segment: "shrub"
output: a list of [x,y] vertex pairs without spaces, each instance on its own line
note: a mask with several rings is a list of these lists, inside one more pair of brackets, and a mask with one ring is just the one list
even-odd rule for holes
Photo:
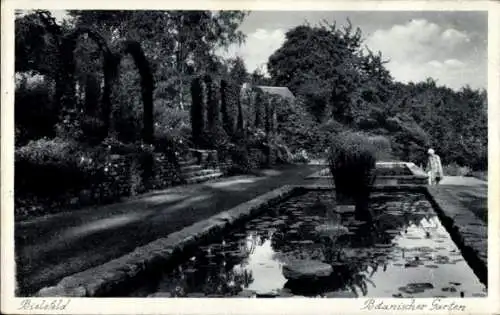
[[285,164],[287,163],[291,163],[293,158],[293,155],[287,145],[281,141],[282,140],[278,138],[273,147],[275,149],[276,153],[276,162]]
[[155,147],[161,152],[168,152],[172,150],[179,153],[181,155],[185,155],[189,147],[192,146],[191,137],[192,136],[191,131],[189,112],[167,107],[165,103],[155,106]]
[[310,162],[310,158],[306,150],[304,149],[299,149],[292,157],[292,162],[295,163],[308,163]]
[[230,153],[230,156],[233,163],[232,167],[228,171],[229,174],[246,174],[251,172],[251,167],[249,159],[249,155],[246,147],[240,145],[233,148]]
[[375,152],[376,161],[389,160],[392,158],[392,151],[391,144],[390,140],[386,137],[379,135],[373,135],[375,136],[370,136],[369,139],[370,140],[372,145]]
[[443,167],[445,176],[472,176],[472,171],[470,167],[465,166],[461,166],[456,163],[453,163],[446,165]]
[[30,77],[20,75],[21,79],[15,90],[15,124],[17,132],[16,137],[16,145],[24,145],[30,140],[36,139],[45,136],[50,137],[54,136],[54,126],[58,119],[58,111],[54,105],[53,98],[54,89],[52,82],[45,79],[38,79],[31,83]]
[[92,155],[86,152],[82,152],[78,145],[74,142],[64,140],[57,138],[49,140],[44,138],[39,140],[31,141],[26,145],[16,150],[15,165],[15,181],[16,193],[23,194],[36,194],[42,196],[58,196],[65,192],[78,190],[83,188],[90,182],[92,177],[98,174],[97,167]]
[[376,160],[376,156],[373,143],[367,135],[360,133],[345,132],[337,136],[331,143],[329,155],[329,167],[334,179],[337,201],[341,203],[354,201],[356,205],[356,219],[361,220],[371,220],[371,216],[368,210],[368,202],[369,196],[375,177],[374,173]]

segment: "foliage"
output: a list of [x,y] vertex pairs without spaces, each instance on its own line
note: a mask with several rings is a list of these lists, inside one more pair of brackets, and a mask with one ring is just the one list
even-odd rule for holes
[[241,145],[239,145],[232,148],[230,152],[230,156],[233,164],[230,170],[229,169],[229,174],[246,174],[250,172],[252,168],[250,163],[248,151],[246,147]]
[[[394,157],[399,159],[421,163],[425,162],[427,149],[431,146],[435,148],[445,162],[453,162],[476,169],[487,169],[487,95],[485,90],[474,90],[467,86],[458,91],[439,85],[431,78],[421,82],[406,84],[394,81],[386,67],[381,54],[362,48],[362,33],[348,22],[346,26],[338,29],[335,24],[324,23],[318,26],[302,25],[290,30],[283,45],[269,59],[268,68],[274,85],[288,86],[298,98],[304,100],[304,106],[319,124],[318,128],[322,130],[326,121],[340,123],[343,130],[358,130],[385,136],[390,140]],[[311,136],[301,141],[305,143],[314,143],[318,141]],[[333,136],[335,131],[327,135]]]
[[445,165],[443,167],[443,173],[447,176],[473,176],[472,171],[469,167],[462,167],[455,163],[451,164]]
[[109,41],[116,42],[122,39],[136,40],[141,42],[147,54],[147,58],[152,61],[156,81],[163,87],[164,96],[182,110],[189,99],[189,86],[193,75],[215,71],[222,65],[215,53],[216,48],[224,48],[233,43],[241,43],[246,36],[237,28],[248,13],[241,11],[120,11],[115,10],[97,11],[83,11],[73,10],[69,13],[74,17],[74,23],[78,26],[90,26],[100,30]]
[[58,115],[57,111],[53,106],[53,92],[54,88],[53,83],[49,81],[46,77],[33,75],[32,73],[23,73],[18,75],[18,83],[15,90],[15,116],[16,138],[16,145],[24,145],[31,139],[37,139],[43,137],[54,137],[54,126],[58,119]]
[[241,57],[236,57],[236,58],[228,60],[228,64],[229,68],[228,76],[236,85],[240,85],[240,86],[245,83],[248,82],[249,76],[249,75],[243,60]]
[[323,135],[318,132],[320,127],[317,123],[314,118],[305,108],[304,104],[301,102],[292,103],[282,100],[272,105],[276,107],[277,115],[277,119],[278,125],[277,129],[280,136],[289,147],[293,151],[303,148],[310,152],[317,153],[322,153],[321,144],[318,139]]
[[390,140],[387,137],[379,135],[375,135],[373,136],[369,136],[368,138],[372,145],[374,149],[375,155],[377,161],[386,161],[391,160],[392,156],[392,149]]
[[207,96],[206,105],[207,127],[208,133],[213,133],[215,129],[219,124],[220,111],[219,108],[217,82],[215,82],[210,75],[206,75],[204,78]]
[[[17,149],[15,153],[16,187],[16,193],[23,194],[30,192],[37,192],[38,195],[45,196],[55,196],[63,191],[82,189],[89,184],[90,177],[96,175],[98,171],[94,168],[93,155],[88,152],[82,152],[77,143],[58,138],[50,139],[42,138],[42,139],[30,141],[28,144]],[[47,186],[46,179],[51,178],[51,183]]]
[[328,160],[331,173],[333,175],[338,202],[342,202],[346,200],[353,200],[356,204],[356,218],[362,220],[370,219],[367,204],[369,196],[374,180],[374,172],[376,160],[376,154],[373,142],[366,134],[361,133],[345,132],[337,136],[331,143]]
[[276,85],[289,87],[292,92],[305,98],[308,109],[319,122],[326,117],[334,117],[338,120],[347,123],[353,119],[353,102],[355,94],[363,79],[363,74],[368,72],[370,68],[365,69],[361,66],[367,57],[363,56],[361,52],[361,32],[358,28],[354,33],[350,23],[341,30],[337,29],[335,25],[325,24],[315,27],[301,25],[287,32],[285,43],[269,58],[268,67],[271,76]]
[[235,132],[235,119],[234,110],[235,106],[231,101],[229,87],[227,81],[222,80],[220,85],[221,105],[222,124],[225,131],[228,136],[232,137]]
[[310,162],[310,158],[305,149],[300,149],[302,150],[298,150],[295,154],[294,153],[291,159],[291,162],[296,163],[306,163]]
[[204,103],[203,96],[202,83],[200,78],[194,78],[192,82],[191,89],[192,96],[191,115],[192,141],[196,147],[200,142],[202,138],[202,133],[205,128],[205,122],[203,112],[204,114]]

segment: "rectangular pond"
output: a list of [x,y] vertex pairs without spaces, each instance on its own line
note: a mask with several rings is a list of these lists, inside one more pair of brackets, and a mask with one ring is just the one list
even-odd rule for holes
[[371,228],[354,219],[351,212],[336,213],[334,192],[326,190],[309,190],[267,209],[257,217],[213,239],[185,255],[181,263],[174,268],[166,268],[137,286],[129,295],[135,297],[342,297],[350,298],[361,297],[486,297],[487,288],[478,279],[441,223],[425,194],[410,191],[374,192],[371,198],[371,207],[376,219],[375,227]]
[[[426,185],[428,181],[428,175],[421,169],[413,163],[407,162],[376,162],[376,185],[390,185],[407,184]],[[328,167],[323,169],[310,176],[306,179],[332,179],[331,173]]]

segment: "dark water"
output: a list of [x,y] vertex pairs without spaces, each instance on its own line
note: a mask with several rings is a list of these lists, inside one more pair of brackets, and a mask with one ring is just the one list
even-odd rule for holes
[[411,176],[413,175],[411,171],[405,166],[399,166],[395,167],[377,167],[376,172],[378,176]]
[[[406,192],[385,194],[373,193],[371,207],[376,216],[376,227],[372,228],[354,220],[349,213],[333,214],[331,209],[335,209],[333,192],[312,191],[303,195],[295,197],[269,210],[261,216],[207,245],[202,247],[175,270],[165,270],[163,274],[135,292],[131,296],[147,296],[154,293],[158,296],[211,297],[378,297],[459,297],[486,296],[486,289],[463,259],[460,252],[440,222],[430,204],[422,194]],[[328,263],[334,266],[334,273],[329,277],[314,281],[289,281],[283,276],[282,267],[290,259],[311,259]],[[321,238],[315,228],[325,224],[346,226],[349,232],[330,238]]]
[[[377,165],[376,170],[377,177],[378,176],[413,176],[413,174],[406,166],[392,165]],[[329,168],[325,168],[319,172],[320,177],[321,176],[330,177],[331,175],[330,170]]]

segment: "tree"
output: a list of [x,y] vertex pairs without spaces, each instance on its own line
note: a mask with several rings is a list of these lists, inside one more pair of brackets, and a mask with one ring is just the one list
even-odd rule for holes
[[248,82],[249,76],[246,67],[242,58],[240,57],[236,57],[236,58],[228,60],[229,68],[228,76],[231,80],[233,82],[236,84],[241,85],[244,83]]
[[304,96],[311,111],[319,121],[324,117],[325,110],[330,109],[336,119],[347,122],[352,118],[350,114],[352,94],[361,83],[361,62],[367,59],[360,53],[361,37],[361,32],[359,28],[354,32],[350,23],[341,30],[337,29],[335,24],[331,25],[326,22],[314,28],[308,25],[301,25],[287,32],[285,43],[269,58],[268,69],[272,79],[276,84],[289,87],[295,94]]
[[191,115],[192,134],[192,138],[193,142],[196,146],[200,144],[201,139],[204,128],[205,128],[204,123],[205,123],[203,115],[204,110],[203,93],[201,80],[198,76],[192,80],[191,89],[192,96]]
[[189,94],[189,85],[194,75],[212,71],[215,65],[220,64],[220,60],[216,57],[215,52],[217,48],[226,47],[233,43],[241,43],[244,39],[244,34],[237,28],[248,13],[241,11],[86,11],[73,10],[69,13],[74,17],[76,25],[91,25],[100,29],[106,30],[106,36],[113,42],[123,38],[141,41],[148,58],[152,63],[156,79],[163,91],[169,96],[170,102],[177,103],[180,109],[184,108],[185,101]]
[[253,85],[260,85],[269,86],[273,85],[271,78],[265,76],[265,75],[262,69],[258,68],[254,70],[250,76],[252,86]]

